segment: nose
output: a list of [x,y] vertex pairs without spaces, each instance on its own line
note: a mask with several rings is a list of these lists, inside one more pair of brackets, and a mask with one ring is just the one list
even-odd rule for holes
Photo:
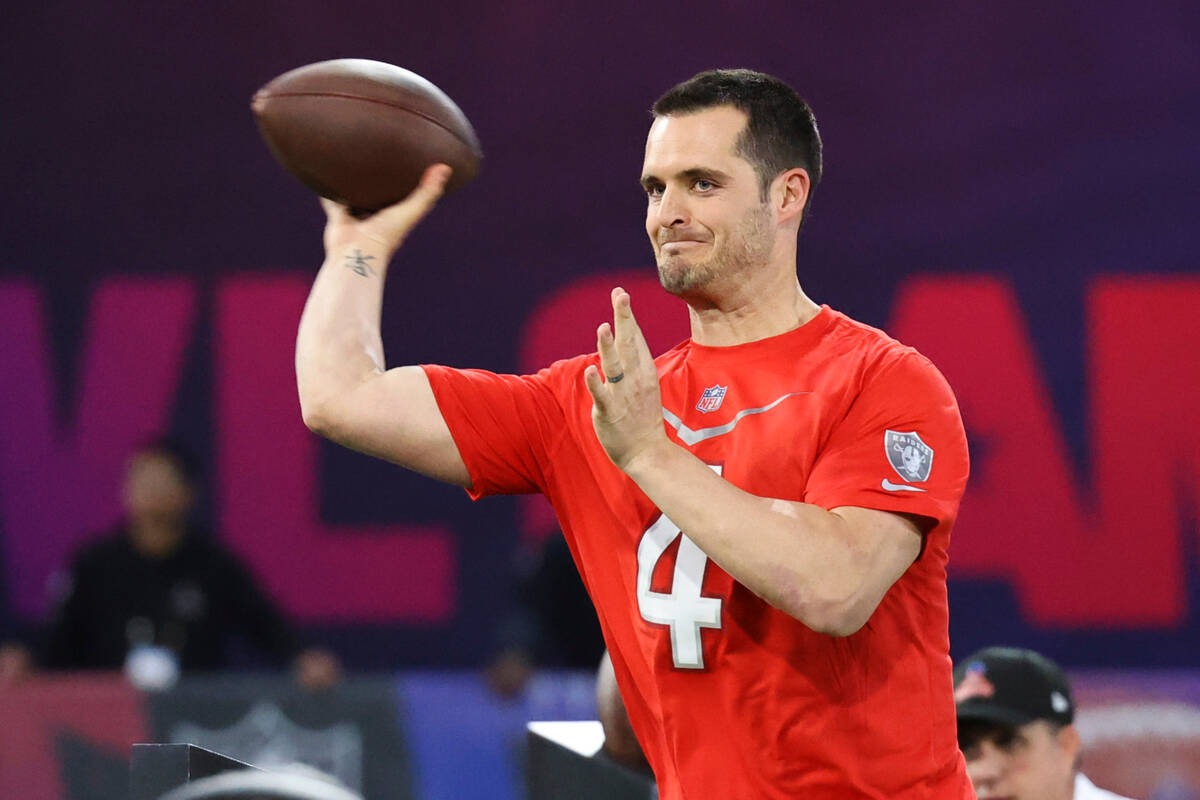
[[684,193],[669,186],[664,189],[656,208],[655,215],[658,226],[666,228],[686,225],[689,219]]

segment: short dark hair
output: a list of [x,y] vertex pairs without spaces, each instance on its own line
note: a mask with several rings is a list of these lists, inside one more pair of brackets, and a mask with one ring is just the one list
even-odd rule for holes
[[195,488],[201,480],[201,469],[199,461],[192,451],[179,440],[167,435],[157,435],[142,442],[134,451],[134,455],[149,455],[161,457],[171,462],[180,478],[189,486]]
[[806,102],[788,85],[776,77],[748,69],[719,69],[702,72],[668,90],[653,105],[652,112],[655,117],[692,113],[726,105],[737,108],[747,115],[748,122],[736,145],[738,153],[754,166],[759,179],[761,197],[765,202],[770,184],[781,172],[797,167],[805,168],[810,178],[810,189],[801,220],[807,218],[812,195],[822,175],[822,144],[813,112]]

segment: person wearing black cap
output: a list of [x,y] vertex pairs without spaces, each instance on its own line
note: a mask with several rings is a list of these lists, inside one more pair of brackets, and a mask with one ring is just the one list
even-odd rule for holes
[[1079,771],[1081,737],[1073,723],[1075,707],[1065,674],[1057,664],[1034,651],[1011,648],[993,647],[981,650],[959,663],[954,673],[959,743],[967,764],[967,773],[980,800],[1129,800],[1097,787]]

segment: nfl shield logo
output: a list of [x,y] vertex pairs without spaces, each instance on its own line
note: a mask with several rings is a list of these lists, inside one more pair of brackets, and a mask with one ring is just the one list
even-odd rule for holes
[[274,702],[262,701],[253,706],[242,719],[224,728],[208,729],[195,722],[184,720],[172,725],[169,734],[172,741],[200,743],[204,746],[268,768],[279,767],[301,763],[310,765],[333,775],[353,789],[359,790],[363,783],[364,733],[356,722],[339,722],[324,728],[311,728],[294,723]]
[[695,408],[703,413],[708,413],[719,409],[727,392],[728,386],[713,385],[715,386],[707,388],[703,391],[700,399]]
[[899,432],[889,430],[885,431],[885,451],[889,462],[900,476],[907,482],[921,482],[927,480],[930,474],[934,450],[924,443],[917,432]]

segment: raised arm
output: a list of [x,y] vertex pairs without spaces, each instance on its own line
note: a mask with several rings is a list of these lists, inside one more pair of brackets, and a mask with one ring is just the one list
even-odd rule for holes
[[462,486],[470,485],[469,475],[435,400],[428,380],[422,368],[410,365],[387,370],[379,331],[384,284],[391,257],[410,231],[436,205],[450,172],[449,166],[435,165],[427,170],[420,184],[408,198],[367,218],[357,220],[344,206],[322,199],[328,219],[324,235],[326,255],[302,314],[297,340],[296,367],[300,403],[304,422],[311,430],[349,448],[388,460],[425,475]]

